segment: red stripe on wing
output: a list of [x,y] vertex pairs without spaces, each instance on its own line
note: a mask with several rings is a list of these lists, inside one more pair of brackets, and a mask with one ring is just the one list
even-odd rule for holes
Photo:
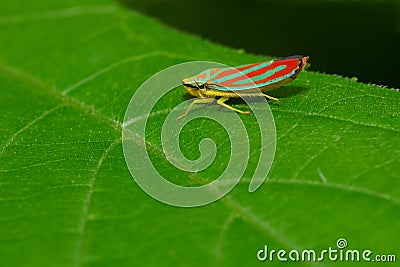
[[[256,66],[260,64],[261,63],[254,63],[250,64],[234,68],[228,68],[220,73],[215,77],[212,79],[217,79],[231,75],[236,73],[239,71],[244,71],[248,69]],[[217,72],[221,70],[221,68],[214,68],[216,69],[211,69],[211,76],[215,74]]]
[[[262,84],[272,80],[278,79],[280,77],[293,73],[298,69],[301,62],[301,57],[292,57],[294,58],[289,58],[277,60],[274,61],[269,65],[253,71],[244,75],[239,76],[223,82],[218,82],[218,85],[221,86],[231,88],[237,87],[239,85],[233,84],[238,81],[244,81],[256,77],[276,68],[283,65],[287,65],[285,68],[276,72],[272,75],[260,80],[255,81],[247,83],[243,83],[239,86],[254,86],[253,82],[257,85],[258,84]],[[222,72],[213,79],[214,80],[225,77],[232,74],[236,73],[238,70],[241,71],[266,63],[264,62],[257,63],[251,64],[235,69],[231,69]]]

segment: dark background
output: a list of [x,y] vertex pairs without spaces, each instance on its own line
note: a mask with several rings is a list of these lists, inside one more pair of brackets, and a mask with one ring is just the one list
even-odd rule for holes
[[358,77],[359,81],[384,85],[400,88],[399,70],[400,54],[399,50],[400,46],[400,1],[349,0],[345,1],[313,0],[298,1],[294,0],[200,0],[121,0],[123,4],[127,5],[131,8],[150,16],[157,18],[163,22],[178,29],[199,35],[210,40],[235,48],[243,48],[246,52],[282,57],[298,54],[310,55],[311,70],[352,77]]

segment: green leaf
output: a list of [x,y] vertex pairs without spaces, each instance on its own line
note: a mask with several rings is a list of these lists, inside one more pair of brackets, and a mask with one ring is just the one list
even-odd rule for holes
[[[0,5],[0,87],[0,137],[0,262],[6,266],[257,266],[257,251],[267,245],[272,249],[321,249],[336,248],[337,238],[346,238],[350,249],[370,249],[375,254],[399,254],[400,182],[398,178],[400,118],[398,105],[400,98],[400,91],[359,83],[351,79],[308,71],[301,74],[293,83],[270,94],[281,98],[281,104],[271,103],[277,130],[277,149],[273,166],[266,183],[254,193],[247,193],[248,183],[259,154],[258,137],[252,130],[258,127],[253,117],[241,116],[249,132],[252,156],[242,183],[223,199],[205,207],[187,209],[168,206],[151,198],[140,189],[129,174],[123,155],[121,141],[121,125],[129,100],[141,83],[160,70],[178,63],[193,60],[217,61],[234,66],[264,60],[262,56],[249,55],[168,28],[155,21],[121,7],[109,0],[93,1],[42,1],[3,1]],[[198,141],[205,137],[214,137],[219,147],[216,163],[206,170],[197,174],[182,173],[171,167],[163,155],[158,132],[166,114],[156,110],[168,110],[186,99],[183,88],[177,88],[160,102],[149,121],[147,134],[150,156],[161,173],[178,184],[194,185],[211,180],[222,170],[230,150],[226,137],[216,124],[206,120],[195,120],[185,128],[180,139],[183,153],[194,160],[198,156]],[[336,265],[327,260],[303,265]],[[240,101],[233,101],[234,106],[246,110],[247,106]],[[278,265],[277,260],[263,264]]]

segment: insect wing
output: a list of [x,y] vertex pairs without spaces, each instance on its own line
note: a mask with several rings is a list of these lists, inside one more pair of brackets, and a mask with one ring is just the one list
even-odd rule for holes
[[268,62],[262,62],[240,66],[233,68],[211,69],[209,74],[207,83],[209,88],[217,90],[225,91],[246,90],[258,88],[274,84],[289,78],[294,78],[302,68],[302,56],[291,56],[293,57],[284,58]]

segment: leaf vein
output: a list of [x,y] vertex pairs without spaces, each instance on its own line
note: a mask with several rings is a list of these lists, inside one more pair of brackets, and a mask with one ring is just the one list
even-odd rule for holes
[[33,120],[29,122],[23,127],[12,135],[7,141],[1,148],[0,152],[0,156],[1,158],[9,146],[13,143],[20,134],[27,130],[35,124],[47,116],[64,106],[64,104],[60,104],[53,108],[45,111],[40,115],[33,119]]
[[100,158],[97,165],[94,170],[91,180],[89,184],[89,188],[88,192],[84,201],[83,210],[81,219],[79,223],[78,230],[79,235],[75,251],[75,257],[74,266],[80,266],[82,261],[83,247],[84,237],[87,224],[89,215],[89,211],[95,186],[99,172],[104,162],[107,157],[117,144],[119,144],[122,140],[122,136],[110,144],[104,152]]
[[160,55],[162,53],[159,51],[153,51],[155,52],[151,52],[136,56],[132,56],[113,63],[110,65],[97,71],[81,80],[77,82],[63,91],[62,90],[62,95],[66,95],[72,91],[76,89],[82,85],[93,80],[99,76],[117,67],[130,62],[134,62],[151,57]]
[[[368,189],[362,187],[358,187],[344,184],[333,183],[328,181],[325,183],[319,180],[317,181],[311,180],[289,179],[279,179],[272,178],[265,180],[265,183],[278,184],[294,185],[311,186],[316,186],[347,191],[353,193],[357,193],[366,195],[372,197],[391,202],[396,205],[400,205],[400,198],[395,197],[389,194],[384,193]],[[229,180],[231,179],[227,179],[223,181],[217,183],[224,186],[237,181]],[[250,181],[250,179],[241,179],[238,184],[248,184]],[[261,180],[261,178],[252,178],[257,180]]]
[[400,130],[383,125],[367,123],[354,120],[350,119],[342,118],[334,116],[328,115],[323,115],[318,113],[312,112],[297,111],[293,110],[289,110],[274,108],[270,108],[273,110],[278,112],[295,114],[299,115],[303,115],[322,118],[326,119],[330,119],[340,121],[351,123],[357,125],[365,126],[368,127],[377,128],[398,133],[400,133]]
[[0,25],[16,24],[27,21],[31,21],[48,20],[66,17],[73,17],[82,15],[93,14],[102,14],[113,13],[118,10],[117,6],[111,5],[106,6],[86,6],[70,8],[58,10],[20,14],[11,15],[0,17]]

